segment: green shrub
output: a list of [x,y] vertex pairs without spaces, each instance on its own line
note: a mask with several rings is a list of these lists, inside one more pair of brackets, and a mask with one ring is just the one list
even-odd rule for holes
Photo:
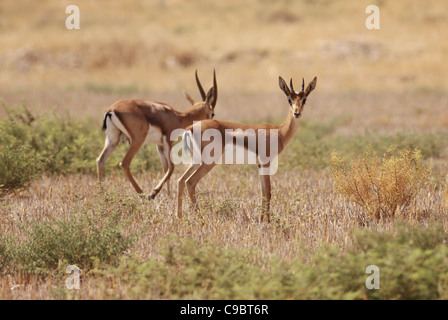
[[[179,239],[174,236],[161,239],[160,258],[151,257],[143,262],[136,259],[122,260],[118,266],[95,271],[122,286],[120,292],[132,299],[316,299],[446,299],[448,295],[448,249],[445,244],[448,238],[441,224],[433,223],[430,227],[414,226],[398,221],[391,231],[381,232],[375,230],[359,229],[353,233],[353,246],[343,252],[338,248],[330,245],[324,245],[316,251],[308,253],[306,262],[298,258],[286,263],[279,257],[275,256],[260,258],[260,251],[237,249],[207,242],[203,243],[189,239]],[[366,273],[366,269],[370,264],[379,267],[379,289],[368,289],[365,282],[371,273]]]
[[115,269],[110,269],[104,274],[113,274],[120,279],[121,283],[126,284],[131,288],[130,298],[193,299],[240,299],[244,297],[253,297],[258,294],[253,292],[257,281],[261,281],[263,276],[258,267],[253,265],[252,260],[253,256],[251,252],[219,247],[208,243],[200,244],[190,239],[177,240],[167,236],[161,249],[162,261],[151,258],[143,262],[139,262],[135,260],[128,261]]
[[398,132],[391,134],[379,134],[375,132],[368,132],[364,134],[355,136],[350,139],[345,139],[345,142],[341,140],[342,148],[336,148],[333,150],[352,156],[359,154],[364,151],[366,145],[369,145],[373,153],[382,154],[389,152],[393,148],[398,152],[406,150],[413,150],[418,149],[421,153],[423,159],[432,158],[437,158],[442,156],[447,147],[446,142],[448,138],[448,132],[444,131],[434,131],[430,132]]
[[28,183],[38,177],[42,168],[41,158],[32,147],[27,137],[28,133],[26,129],[9,117],[0,121],[0,194],[8,193],[26,187]]
[[96,197],[98,204],[78,204],[68,218],[58,217],[48,220],[40,220],[26,221],[18,226],[19,233],[13,234],[0,234],[0,271],[5,272],[46,275],[56,270],[62,262],[65,266],[74,264],[83,269],[91,269],[95,262],[113,264],[117,262],[119,257],[133,244],[137,237],[137,233],[125,235],[123,230],[127,222],[121,217],[126,214],[127,220],[131,218],[135,210],[135,200],[125,199],[116,200],[117,196],[106,196],[103,200],[101,194]]
[[[4,167],[8,169],[9,159],[14,160],[17,153],[19,158],[18,162],[22,170],[15,170],[13,173],[27,175],[30,171],[38,174],[43,172],[50,173],[64,174],[77,173],[96,173],[96,159],[103,148],[105,136],[101,129],[101,120],[97,121],[90,119],[76,120],[66,116],[61,116],[51,113],[47,113],[35,116],[24,106],[9,108],[3,105],[9,116],[0,123],[0,128],[2,135],[0,147],[0,156],[6,159]],[[142,172],[147,170],[160,171],[161,165],[155,146],[144,146],[133,160],[132,165],[133,172]],[[121,144],[108,160],[106,164],[107,169],[118,168],[118,164],[124,156],[128,148],[128,144]],[[1,170],[5,175],[11,173],[12,170]]]
[[296,170],[297,168],[306,169],[322,169],[328,167],[329,163],[328,157],[333,149],[335,138],[333,135],[336,126],[335,122],[331,122],[322,124],[318,123],[304,121],[299,125],[299,129],[291,143],[279,157],[279,166],[281,171],[283,166],[290,170]]
[[355,246],[353,255],[378,266],[380,270],[380,290],[366,292],[371,298],[388,299],[446,299],[448,292],[447,282],[448,278],[448,249],[446,245],[448,238],[441,224],[434,222],[428,227],[413,226],[407,223],[398,222],[394,231],[379,233],[375,231],[359,230],[354,235]]
[[302,121],[294,138],[290,144],[280,156],[279,161],[280,171],[283,167],[290,170],[305,169],[323,169],[331,166],[331,154],[334,152],[345,155],[350,158],[358,155],[362,153],[367,145],[369,145],[373,153],[380,154],[387,153],[392,147],[398,152],[410,149],[419,149],[423,159],[442,157],[445,153],[447,147],[446,142],[448,139],[448,132],[444,131],[422,132],[410,132],[384,133],[368,132],[347,137],[334,132],[338,126],[345,119],[336,119],[323,123],[318,123],[307,121]]
[[[299,299],[404,299],[445,299],[448,293],[448,289],[446,285],[448,278],[448,249],[444,243],[447,239],[442,226],[437,224],[427,228],[407,224],[400,222],[393,231],[382,232],[360,229],[354,233],[353,238],[355,244],[353,248],[342,254],[336,247],[324,246],[310,256],[311,263],[306,264],[300,261],[296,261],[282,268],[283,274],[288,280],[282,290],[288,290],[290,298]],[[370,273],[366,273],[366,268],[372,264],[379,268],[379,289],[367,289],[365,283]]]
[[35,132],[32,138],[33,144],[36,150],[42,157],[45,161],[45,171],[49,173],[63,173],[86,172],[93,171],[96,151],[100,142],[98,135],[95,131],[91,129],[92,123],[88,124],[87,122],[79,123],[68,118],[55,116],[43,118],[38,121],[33,128]]

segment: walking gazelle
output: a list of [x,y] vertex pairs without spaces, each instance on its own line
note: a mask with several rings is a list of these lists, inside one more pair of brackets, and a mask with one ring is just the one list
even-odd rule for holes
[[[264,146],[266,152],[272,157],[273,148],[279,155],[291,140],[298,128],[298,120],[302,113],[309,94],[316,88],[317,76],[304,89],[304,82],[303,78],[300,92],[295,91],[291,79],[289,88],[284,80],[279,76],[279,87],[286,95],[290,106],[288,115],[285,121],[279,126],[264,124],[244,124],[232,122],[212,120],[204,120],[187,127],[183,137],[183,146],[185,151],[190,152],[191,162],[187,169],[178,181],[178,196],[177,213],[178,217],[182,218],[182,199],[185,187],[194,206],[197,210],[195,191],[197,183],[218,163],[223,163],[222,159],[226,158],[226,152],[239,147],[255,155],[257,164],[260,170],[269,169],[272,164],[270,160],[266,161],[266,156],[262,156],[260,146]],[[270,223],[270,204],[271,194],[270,171],[266,170],[260,174],[263,213],[261,222],[265,216]],[[220,154],[218,161],[211,161],[202,157],[205,149],[210,149],[211,144],[215,144],[215,152]],[[210,139],[210,135],[214,135],[215,139]],[[220,139],[215,138],[220,135]]]
[[[185,128],[195,121],[213,118],[217,99],[217,88],[215,71],[213,75],[213,87],[205,94],[196,72],[196,82],[201,95],[202,101],[196,102],[186,92],[186,97],[193,104],[191,108],[183,112],[178,111],[165,103],[140,100],[119,100],[109,107],[105,112],[103,124],[103,128],[106,132],[105,146],[97,161],[98,180],[102,181],[104,177],[104,169],[106,160],[117,146],[120,141],[129,141],[130,147],[120,165],[137,193],[142,193],[142,190],[130,172],[130,165],[133,158],[144,144],[156,144],[165,174],[162,179],[154,189],[149,198],[152,199],[159,193],[163,186],[169,179],[174,169],[170,156],[173,141],[170,140],[171,133],[176,129]],[[169,184],[167,186],[169,193]]]

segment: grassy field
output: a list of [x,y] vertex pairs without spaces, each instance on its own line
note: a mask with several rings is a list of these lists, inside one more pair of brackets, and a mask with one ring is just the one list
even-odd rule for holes
[[[65,27],[67,1],[4,0],[0,4],[0,134],[0,253],[0,299],[448,299],[448,184],[448,80],[447,3],[433,0],[422,3],[404,1],[329,1],[325,0],[281,1],[258,0],[214,2],[208,1],[79,1],[81,29],[68,31]],[[271,224],[258,223],[261,210],[260,186],[254,166],[216,167],[198,186],[199,212],[187,208],[181,221],[176,216],[176,180],[186,168],[181,165],[174,170],[171,195],[164,189],[152,203],[137,197],[118,165],[127,148],[122,144],[108,161],[105,184],[97,184],[95,160],[103,148],[104,134],[100,131],[104,108],[121,98],[141,98],[168,103],[181,111],[188,107],[183,91],[199,97],[193,76],[196,68],[205,87],[211,86],[213,72],[216,68],[219,92],[216,119],[279,124],[286,116],[289,104],[278,87],[278,75],[296,82],[318,76],[317,87],[308,100],[297,135],[280,157],[279,172],[272,177]],[[385,159],[390,150],[421,150],[421,165],[430,172],[408,203],[389,216],[378,219],[339,191],[332,164],[333,151],[351,161],[360,157],[369,145],[379,159]],[[130,167],[146,193],[163,176],[155,147],[145,145]],[[76,265],[82,269],[80,290],[68,290],[65,285],[67,265]],[[376,3],[381,13],[381,30],[367,30],[365,7]],[[381,273],[381,289],[369,291],[365,285],[368,265],[377,265]]]

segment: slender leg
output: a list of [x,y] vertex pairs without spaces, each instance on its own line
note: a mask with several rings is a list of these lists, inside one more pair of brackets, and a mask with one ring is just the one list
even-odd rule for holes
[[186,180],[186,184],[189,195],[192,202],[195,210],[198,210],[198,206],[196,201],[195,192],[195,188],[198,182],[216,165],[214,163],[210,164],[208,164],[202,163],[196,171]]
[[139,150],[143,144],[144,139],[143,141],[142,139],[138,140],[136,139],[131,141],[130,147],[121,163],[120,162],[120,167],[122,168],[126,175],[128,179],[131,183],[137,193],[142,193],[143,191],[135,180],[130,171],[130,164],[133,158]]
[[106,134],[105,146],[97,160],[96,159],[97,165],[97,173],[99,182],[104,180],[104,170],[105,164],[107,159],[115,149],[119,143],[120,139],[121,132],[114,126],[110,123],[109,123]]
[[174,170],[174,165],[170,159],[171,145],[165,141],[167,140],[165,139],[163,147],[164,155],[166,162],[167,160],[168,169],[162,179],[154,189],[149,198],[150,200],[155,198],[155,197],[160,191],[165,183],[168,181],[172,174]]
[[260,179],[262,195],[262,215],[259,222],[263,222],[265,215],[267,218],[267,222],[270,223],[270,208],[271,190],[270,175],[260,175]]
[[97,173],[99,182],[104,180],[105,172],[104,168],[107,159],[110,155],[115,149],[118,144],[118,142],[113,144],[108,141],[110,140],[106,140],[106,143],[104,148],[102,152],[96,161],[97,163]]
[[183,192],[185,187],[185,183],[186,181],[200,165],[198,164],[191,163],[190,165],[184,173],[178,180],[178,197],[177,214],[179,218],[182,218],[182,202]]
[[168,170],[162,179],[159,183],[154,189],[149,198],[150,200],[155,198],[155,196],[159,193],[163,186],[165,182],[167,182],[171,176],[174,170],[174,164],[170,161],[168,161],[169,167],[168,165]]
[[[164,148],[165,147],[157,145],[157,149],[162,165],[164,173],[166,174],[169,168],[168,161],[169,160],[165,157],[165,153]],[[166,183],[168,196],[170,195],[170,182],[169,179]]]

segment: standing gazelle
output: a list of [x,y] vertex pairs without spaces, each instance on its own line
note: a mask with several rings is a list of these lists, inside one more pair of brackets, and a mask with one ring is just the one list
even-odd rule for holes
[[[140,100],[119,100],[105,110],[103,128],[106,132],[105,146],[97,161],[98,178],[101,182],[104,178],[104,167],[107,159],[116,147],[120,141],[129,141],[130,147],[120,165],[137,193],[142,193],[142,190],[135,180],[130,171],[130,163],[143,144],[156,144],[159,156],[161,160],[165,175],[155,188],[149,197],[153,199],[160,191],[165,183],[170,177],[174,169],[174,165],[171,160],[170,155],[172,144],[170,139],[172,131],[180,128],[184,129],[195,121],[213,118],[215,106],[217,101],[217,88],[215,71],[213,75],[213,86],[206,96],[196,72],[196,82],[202,98],[202,102],[196,102],[186,92],[186,97],[193,104],[191,108],[183,112],[177,111],[165,103]],[[169,183],[167,187],[169,193]]]
[[[261,170],[269,168],[272,163],[264,161],[259,147],[263,144],[270,154],[276,148],[277,155],[281,153],[293,137],[298,127],[298,122],[303,110],[308,96],[316,88],[317,76],[310,82],[305,91],[303,79],[301,91],[297,92],[293,90],[292,78],[289,89],[283,78],[279,77],[279,87],[286,94],[290,106],[288,115],[285,121],[279,126],[263,124],[245,124],[213,120],[206,120],[198,122],[187,128],[183,136],[183,142],[184,150],[190,151],[191,159],[191,164],[178,181],[178,207],[177,211],[178,217],[182,217],[182,199],[185,186],[186,186],[191,200],[197,210],[197,205],[195,195],[195,188],[197,184],[217,163],[221,163],[227,152],[240,147],[256,155],[256,163],[260,170],[260,177],[262,197],[263,216],[267,215],[267,221],[270,222],[270,213],[269,215],[271,193],[270,174],[261,174]],[[209,149],[212,143],[218,144],[218,152],[221,156],[221,160],[215,161],[208,161],[203,158],[205,148]],[[210,139],[210,133],[217,133],[222,139]],[[193,161],[198,152],[201,157],[199,161]],[[247,135],[243,132],[252,132]],[[241,139],[232,139],[239,136]],[[248,142],[252,137],[252,143]],[[204,135],[208,130],[208,134]]]

